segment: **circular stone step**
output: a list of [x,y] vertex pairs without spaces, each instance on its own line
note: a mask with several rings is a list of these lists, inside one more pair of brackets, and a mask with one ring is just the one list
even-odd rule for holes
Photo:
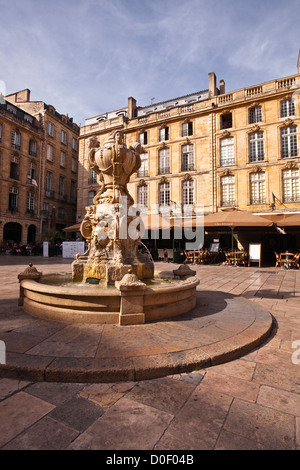
[[75,382],[88,383],[130,381],[149,379],[206,368],[238,358],[254,349],[267,339],[272,332],[273,320],[270,313],[258,306],[255,302],[221,292],[208,292],[198,291],[196,308],[186,314],[166,320],[138,325],[121,326],[108,324],[98,325],[78,323],[74,324],[36,318],[22,312],[18,318],[28,323],[28,328],[17,328],[8,326],[3,338],[7,346],[6,357],[6,364],[0,366],[0,377],[34,381]]

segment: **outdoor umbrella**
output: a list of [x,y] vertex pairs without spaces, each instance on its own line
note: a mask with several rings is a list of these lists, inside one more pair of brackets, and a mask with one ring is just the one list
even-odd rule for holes
[[[284,213],[280,214],[264,214],[263,217],[269,219],[279,227],[283,227],[300,226],[300,213],[288,214],[290,213]],[[261,217],[260,214],[259,217]]]
[[80,231],[80,227],[81,223],[77,224],[63,228],[62,231],[65,232],[73,232]]
[[267,219],[260,216],[254,215],[248,212],[235,209],[231,209],[209,214],[204,217],[204,227],[227,227],[231,229],[232,241],[232,250],[233,248],[233,233],[234,229],[241,227],[270,227],[274,225],[272,220]]
[[170,218],[161,214],[144,214],[146,215],[141,215],[141,219],[144,226],[145,232],[144,231],[145,234],[148,229],[148,236],[149,238],[149,233],[151,230],[151,236],[154,236],[155,250],[156,248],[157,233],[161,230],[170,230],[171,225]]

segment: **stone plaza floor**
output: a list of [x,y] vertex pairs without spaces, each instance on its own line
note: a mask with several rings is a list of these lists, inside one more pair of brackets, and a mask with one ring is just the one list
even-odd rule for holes
[[[23,312],[18,305],[19,286],[17,276],[31,262],[43,273],[70,271],[71,260],[62,258],[16,257],[2,255],[0,259],[0,340],[5,342],[7,353],[7,368],[0,367],[0,450],[62,450],[150,450],[163,451],[194,450],[300,450],[300,271],[262,267],[236,267],[220,265],[193,265],[199,279],[197,307],[184,317],[143,325],[120,327],[116,325],[72,325],[35,318]],[[177,265],[159,262],[159,269],[175,270]]]

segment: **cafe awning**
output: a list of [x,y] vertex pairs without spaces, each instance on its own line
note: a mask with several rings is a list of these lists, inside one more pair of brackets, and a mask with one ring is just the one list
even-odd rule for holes
[[80,224],[75,224],[71,226],[63,228],[62,231],[65,232],[73,232],[80,231],[80,225],[82,224],[78,223]]

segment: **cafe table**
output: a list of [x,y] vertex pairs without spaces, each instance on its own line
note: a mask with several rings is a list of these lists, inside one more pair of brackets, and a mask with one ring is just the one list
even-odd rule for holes
[[285,262],[285,265],[286,269],[290,269],[290,261],[294,258],[295,254],[293,253],[287,252],[283,252],[285,253],[280,253],[281,260]]

